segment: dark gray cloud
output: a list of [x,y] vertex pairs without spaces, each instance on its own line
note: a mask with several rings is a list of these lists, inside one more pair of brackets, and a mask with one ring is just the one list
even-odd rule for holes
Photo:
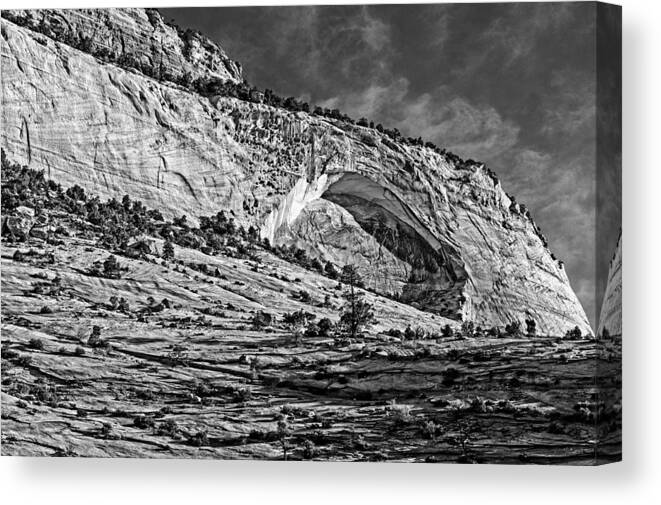
[[464,157],[485,161],[501,178],[505,189],[527,205],[549,240],[550,248],[565,262],[569,278],[593,324],[596,320],[595,269],[604,263],[595,258],[595,123],[596,119],[595,12],[594,3],[519,3],[511,4],[478,4],[262,7],[199,9],[162,9],[163,14],[183,26],[197,28],[221,44],[232,57],[242,62],[248,80],[261,88],[270,88],[282,95],[300,97],[313,104],[336,107],[356,118],[363,116],[411,136],[421,136]]

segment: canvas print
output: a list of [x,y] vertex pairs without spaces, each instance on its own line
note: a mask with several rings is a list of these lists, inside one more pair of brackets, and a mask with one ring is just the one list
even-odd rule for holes
[[2,344],[2,456],[255,459],[279,461],[401,462],[596,465],[621,460],[621,9],[615,5],[582,3],[451,4],[139,9],[5,10],[1,12],[2,160],[1,340]]

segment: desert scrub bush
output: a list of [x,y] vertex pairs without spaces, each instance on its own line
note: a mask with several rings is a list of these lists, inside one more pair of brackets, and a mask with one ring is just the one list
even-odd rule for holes
[[300,342],[306,328],[316,317],[316,315],[300,309],[299,311],[283,314],[282,321],[292,334],[289,338],[290,342],[296,343]]
[[313,441],[309,439],[305,439],[303,443],[302,454],[303,458],[307,460],[311,460],[317,456],[317,449]]
[[154,431],[156,435],[167,436],[173,438],[179,438],[180,432],[178,425],[174,419],[168,419],[158,424]]
[[494,410],[501,413],[514,414],[516,411],[516,407],[510,400],[504,399],[496,402],[494,406]]
[[531,318],[529,318],[525,320],[526,326],[526,334],[528,337],[532,337],[536,336],[537,332],[537,328],[536,321]]
[[321,318],[317,324],[318,337],[326,338],[329,337],[334,329],[335,325],[329,318]]
[[445,386],[450,386],[454,385],[456,381],[461,375],[457,368],[449,367],[443,371],[443,375],[442,384]]
[[339,273],[335,266],[332,262],[327,262],[324,267],[324,272],[326,276],[332,279],[336,279],[339,277]]
[[251,320],[251,324],[253,329],[257,330],[265,328],[270,326],[273,324],[274,320],[273,316],[270,314],[260,310],[254,314]]
[[297,297],[301,302],[310,304],[309,303],[311,302],[312,298],[309,292],[305,290],[299,290],[297,294]]
[[155,399],[155,394],[153,393],[155,392],[150,389],[141,389],[136,388],[134,391],[135,397],[139,399],[144,400],[150,401]]
[[130,308],[127,300],[123,297],[112,296],[109,298],[108,309],[111,310],[126,313],[130,312]]
[[104,422],[99,430],[99,434],[100,438],[109,439],[118,439],[121,437],[114,430],[112,424]]
[[16,364],[23,367],[29,367],[32,363],[32,357],[28,355],[20,355],[16,360]]
[[124,271],[128,271],[128,268],[122,267],[116,257],[111,254],[102,262],[100,261],[94,261],[88,273],[93,276],[114,279],[120,279]]
[[187,366],[189,362],[189,358],[188,349],[185,345],[181,344],[174,344],[171,349],[168,353],[166,360],[167,364],[171,366]]
[[109,255],[103,263],[102,276],[107,278],[116,279],[120,279],[123,269],[114,255]]
[[47,305],[45,305],[41,307],[39,311],[40,314],[51,314],[53,313],[53,309],[49,306]]
[[101,329],[98,325],[94,325],[90,336],[86,344],[93,348],[106,348],[109,346],[108,342],[101,338]]
[[244,386],[242,387],[233,387],[232,395],[233,401],[240,403],[244,403],[252,399],[252,389],[248,386]]
[[201,430],[189,435],[188,440],[189,445],[191,445],[195,447],[199,447],[208,446],[209,444],[208,432],[205,430]]
[[144,414],[140,414],[133,419],[133,425],[138,428],[143,429],[153,428],[155,425],[155,421],[153,417]]
[[565,339],[572,340],[577,340],[582,338],[582,333],[579,327],[575,326],[573,329],[569,330],[565,333]]
[[203,380],[194,384],[192,392],[195,396],[202,398],[206,398],[215,396],[219,396],[221,393],[221,388],[213,384],[208,380]]
[[248,435],[247,440],[255,442],[266,442],[277,441],[279,440],[278,435],[276,431],[270,431],[259,429],[252,429]]
[[415,337],[413,337],[417,340],[421,340],[428,339],[430,335],[430,333],[424,328],[420,327],[416,327],[415,332]]
[[567,430],[565,425],[562,423],[558,421],[555,420],[550,422],[547,428],[547,432],[553,434],[565,434]]
[[464,321],[461,326],[461,332],[462,336],[470,338],[475,336],[475,326],[473,322],[471,321]]
[[566,417],[572,420],[585,423],[590,423],[594,422],[597,413],[599,409],[598,406],[592,403],[583,401],[578,403],[573,406],[574,414]]
[[1,351],[0,350],[2,359],[13,360],[19,357],[19,353],[15,350],[10,348],[8,344],[4,343],[2,346]]
[[424,438],[434,441],[440,432],[442,428],[432,420],[425,420],[421,426],[421,433]]
[[521,326],[521,325],[520,321],[516,320],[511,322],[505,326],[505,333],[510,337],[518,337],[522,335]]
[[451,338],[454,336],[454,332],[452,328],[449,324],[447,324],[442,328],[441,332],[441,336],[444,338]]
[[38,338],[31,338],[28,343],[28,347],[32,349],[39,350],[43,350],[44,348],[44,344],[42,340]]
[[397,405],[396,400],[392,400],[386,408],[387,415],[393,422],[395,426],[400,426],[408,424],[412,421],[411,409],[410,405],[398,404]]
[[35,401],[43,403],[53,407],[56,406],[60,399],[60,397],[55,388],[47,384],[40,383],[29,386],[29,391],[28,396],[32,397]]
[[85,355],[85,349],[77,345],[74,351],[74,354],[78,356],[82,356]]
[[384,334],[390,337],[391,337],[402,340],[403,338],[403,334],[401,330],[396,328],[390,328],[384,332]]

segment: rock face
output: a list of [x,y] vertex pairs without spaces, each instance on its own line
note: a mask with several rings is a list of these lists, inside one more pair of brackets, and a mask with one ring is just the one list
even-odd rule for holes
[[155,9],[91,9],[69,10],[45,9],[41,10],[7,10],[2,12],[2,17],[22,26],[41,33],[92,54],[135,67],[155,77],[175,81],[184,78],[191,81],[204,76],[236,81],[242,81],[242,72],[240,64],[231,60],[220,46],[197,32],[167,25]]
[[[229,210],[241,225],[254,224],[270,242],[296,245],[323,259],[358,265],[371,287],[380,292],[396,294],[409,304],[458,320],[470,319],[485,327],[533,317],[541,333],[560,334],[577,325],[585,333],[591,333],[588,321],[560,263],[548,252],[543,237],[527,212],[507,196],[494,176],[481,163],[457,163],[426,148],[399,144],[377,131],[300,112],[296,113],[226,97],[201,97],[166,79],[162,81],[102,61],[89,54],[2,19],[2,145],[12,160],[46,171],[48,176],[65,185],[78,184],[105,197],[120,197],[126,193],[169,216],[185,214],[191,218]],[[158,55],[158,40],[147,34],[156,29],[175,37],[155,14],[137,10],[89,10],[83,23],[79,11],[48,11],[20,15],[51,23],[57,18],[76,26],[84,37],[93,37],[94,27],[104,22],[125,46]],[[176,51],[162,65],[177,65]],[[221,72],[215,67],[200,67],[199,72]],[[182,40],[169,39],[171,48],[181,47]],[[227,71],[227,78],[238,79],[241,73]],[[173,67],[162,74],[168,76],[177,71]]]
[[605,328],[611,336],[622,336],[622,239],[620,235],[615,252],[610,264],[607,286],[600,313],[599,325],[597,334],[602,335]]

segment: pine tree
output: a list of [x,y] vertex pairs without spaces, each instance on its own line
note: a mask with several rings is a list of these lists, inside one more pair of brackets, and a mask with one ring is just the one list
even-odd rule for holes
[[364,283],[355,266],[351,265],[345,265],[342,270],[340,276],[340,280],[343,284],[347,284],[351,287],[353,292],[353,287],[363,287]]
[[362,294],[355,289],[363,285],[362,280],[357,271],[353,265],[347,265],[342,269],[341,282],[349,286],[344,294],[346,301],[340,316],[340,323],[349,337],[354,338],[375,321],[372,305],[362,299]]

